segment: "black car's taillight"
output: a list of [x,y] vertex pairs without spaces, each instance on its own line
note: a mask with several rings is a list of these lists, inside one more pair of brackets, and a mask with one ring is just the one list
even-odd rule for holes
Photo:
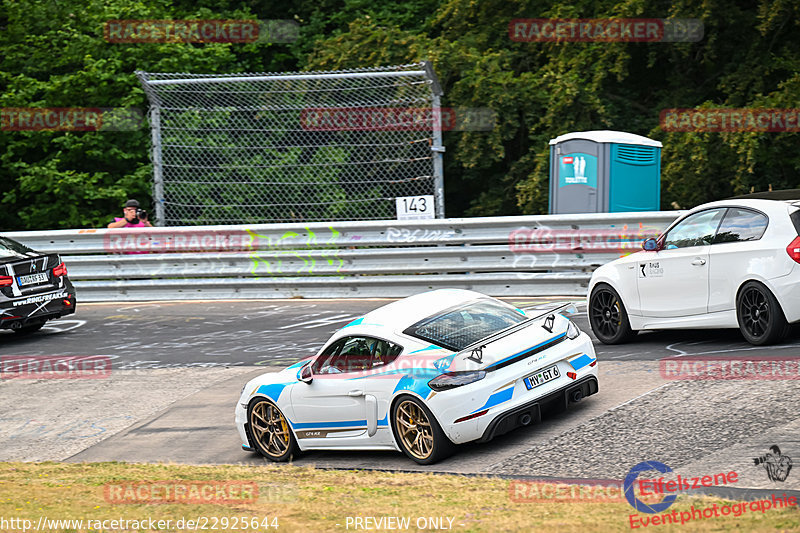
[[59,277],[63,276],[67,274],[67,270],[65,264],[62,262],[57,266],[53,268],[53,275],[57,277]]
[[0,287],[4,287],[11,286],[13,283],[13,277],[11,276],[0,276]]

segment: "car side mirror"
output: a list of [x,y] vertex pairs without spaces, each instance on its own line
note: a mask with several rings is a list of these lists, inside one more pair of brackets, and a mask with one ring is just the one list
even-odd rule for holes
[[655,251],[659,248],[657,240],[654,238],[648,238],[643,242],[642,247],[645,251]]
[[312,364],[308,363],[299,370],[298,375],[298,380],[303,382],[309,384],[313,381],[313,377],[311,369],[311,365]]

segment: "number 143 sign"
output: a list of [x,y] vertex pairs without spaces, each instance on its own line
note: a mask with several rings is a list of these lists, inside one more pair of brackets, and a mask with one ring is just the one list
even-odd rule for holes
[[435,219],[434,195],[422,195],[420,196],[396,197],[397,220],[402,220]]

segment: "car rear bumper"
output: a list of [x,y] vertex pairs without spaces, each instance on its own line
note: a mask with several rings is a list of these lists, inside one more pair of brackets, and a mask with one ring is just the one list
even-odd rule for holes
[[593,375],[589,375],[547,395],[538,398],[521,406],[499,414],[489,422],[479,442],[486,442],[497,436],[504,434],[517,428],[541,421],[542,410],[548,407],[561,407],[565,408],[571,403],[579,401],[587,396],[597,393],[599,389],[597,377]]
[[[425,400],[448,438],[456,444],[486,440],[518,426],[501,421],[515,412],[518,418],[525,412],[536,408],[531,406],[538,403],[542,409],[556,397],[562,397],[590,378],[594,380],[595,387],[585,392],[584,396],[597,392],[598,373],[593,343],[585,332],[575,339],[564,341],[542,352],[494,372],[488,372],[484,378],[471,384],[431,395]],[[523,380],[538,371],[553,366],[558,366],[561,377],[531,389]],[[534,412],[529,423],[535,420]]]
[[59,318],[74,313],[76,306],[76,295],[74,290],[71,286],[39,294],[29,295],[0,302],[0,329],[18,329],[25,326],[37,324],[50,320]]

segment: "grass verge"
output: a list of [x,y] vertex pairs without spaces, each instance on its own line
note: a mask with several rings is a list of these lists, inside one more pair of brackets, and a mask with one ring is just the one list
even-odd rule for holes
[[[515,502],[508,479],[360,471],[333,471],[287,465],[243,466],[205,466],[158,464],[95,463],[69,464],[48,462],[44,463],[0,463],[0,531],[36,530],[43,531],[181,531],[193,529],[200,531],[289,531],[293,532],[443,530],[470,532],[487,531],[632,531],[630,520],[633,509],[625,500],[539,501],[533,503]],[[639,526],[638,531],[800,531],[800,511],[797,507],[762,511],[748,509],[740,514],[694,520],[690,524]],[[681,496],[665,513],[733,504],[722,499]],[[56,524],[53,520],[83,520],[83,524]],[[179,491],[185,503],[167,503]],[[655,516],[638,513],[640,518]]]

